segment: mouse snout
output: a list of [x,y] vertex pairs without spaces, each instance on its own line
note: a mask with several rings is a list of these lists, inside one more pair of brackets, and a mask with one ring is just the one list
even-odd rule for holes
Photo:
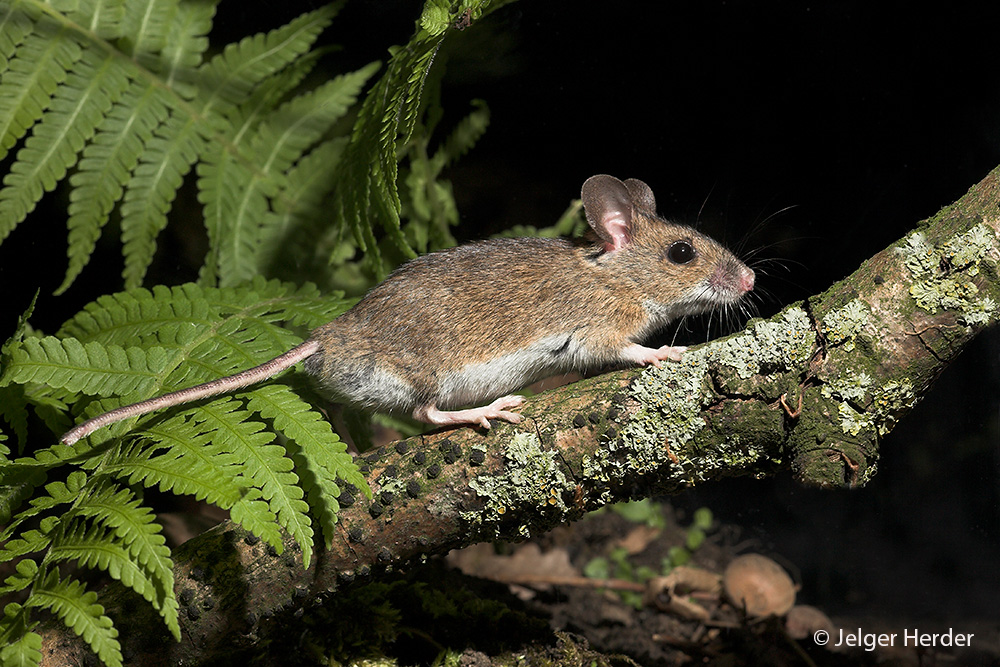
[[755,282],[755,272],[736,260],[719,262],[709,281],[716,293],[725,300],[737,300],[753,289]]
[[755,282],[755,274],[753,270],[746,266],[742,266],[741,269],[738,280],[738,285],[740,293],[745,293],[750,291],[754,288]]

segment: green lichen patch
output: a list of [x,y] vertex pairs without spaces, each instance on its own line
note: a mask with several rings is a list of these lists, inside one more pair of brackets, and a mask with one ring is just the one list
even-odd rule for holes
[[987,226],[981,223],[964,233],[959,234],[945,242],[941,247],[941,254],[955,270],[962,270],[967,269],[968,274],[974,276],[978,274],[980,262],[986,257],[996,240]]
[[895,426],[898,415],[908,410],[917,400],[912,384],[909,379],[891,380],[881,385],[875,385],[871,376],[866,373],[849,370],[839,378],[823,386],[822,395],[837,402],[841,427],[844,433],[853,436],[857,436],[862,433],[876,433],[880,436],[886,435]]
[[923,232],[918,231],[907,237],[900,249],[904,259],[904,264],[915,278],[929,277],[934,274],[939,264],[933,245],[927,239]]
[[821,322],[822,331],[831,345],[842,345],[846,351],[853,351],[858,337],[863,331],[865,326],[869,324],[871,314],[868,306],[858,299],[853,299],[843,307],[829,312],[823,318]]
[[873,382],[873,378],[867,373],[863,371],[858,372],[849,368],[841,377],[824,385],[821,390],[822,395],[827,398],[834,398],[859,404],[863,403]]
[[978,275],[985,262],[991,262],[988,256],[996,240],[991,230],[985,224],[979,224],[969,230],[954,236],[937,246],[933,246],[921,232],[916,232],[907,237],[899,248],[905,265],[911,273],[915,280],[909,291],[918,307],[931,314],[945,310],[958,311],[962,322],[968,325],[980,325],[988,323],[996,316],[997,304],[992,297],[979,295],[980,290],[971,279]]
[[787,371],[808,360],[813,350],[815,338],[808,315],[801,307],[791,306],[771,320],[753,322],[742,334],[728,338],[707,348],[710,360],[718,365],[731,367],[741,379],[748,379],[759,374],[770,374]]
[[[569,482],[557,462],[557,452],[549,450],[543,450],[539,438],[534,433],[516,433],[505,454],[505,467],[501,473],[480,475],[470,481],[469,486],[486,503],[481,510],[464,512],[460,515],[464,520],[485,526],[494,526],[495,536],[500,537],[499,527],[512,510],[533,507],[539,512],[554,512],[561,517],[568,509],[563,500],[563,493],[569,491],[576,486]],[[524,537],[530,537],[527,523],[518,527],[518,533]]]

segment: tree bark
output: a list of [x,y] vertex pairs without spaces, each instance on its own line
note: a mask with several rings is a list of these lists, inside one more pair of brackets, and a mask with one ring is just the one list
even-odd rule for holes
[[[788,467],[804,483],[828,487],[864,484],[875,473],[880,440],[925,394],[936,377],[977,333],[995,320],[1000,297],[1000,167],[950,205],[825,292],[789,307],[768,320],[754,320],[740,333],[688,351],[681,363],[612,373],[543,393],[526,403],[522,424],[498,424],[488,433],[466,428],[432,433],[404,440],[364,456],[363,467],[375,496],[371,501],[355,491],[341,496],[339,535],[303,570],[300,549],[288,538],[280,556],[230,522],[223,524],[183,545],[175,554],[177,592],[181,605],[182,643],[172,641],[152,608],[114,586],[101,598],[121,633],[127,661],[145,665],[206,663],[250,645],[274,615],[292,613],[344,583],[415,559],[481,541],[524,539],[611,502],[678,490],[724,476],[769,474]],[[86,650],[67,628],[52,624],[44,633],[45,665],[79,664]]]

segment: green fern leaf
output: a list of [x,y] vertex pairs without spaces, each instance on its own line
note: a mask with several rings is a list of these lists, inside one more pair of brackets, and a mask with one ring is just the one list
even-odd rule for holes
[[207,35],[210,31],[217,4],[220,0],[206,0],[202,2],[179,2],[175,4],[160,55],[150,67],[164,78],[163,83],[186,99],[194,98],[198,90],[194,78],[194,70],[202,64],[203,55],[210,45]]
[[[50,483],[45,486],[48,495],[33,497],[30,502],[31,508],[18,513],[16,519],[7,525],[0,534],[0,541],[9,538],[20,524],[29,519],[63,504],[69,504],[75,501],[87,480],[87,475],[79,471],[74,471],[69,474],[65,483],[60,481]],[[35,472],[32,468],[20,465],[15,465],[5,469],[0,473],[4,488],[8,483],[8,479],[17,477],[17,473],[21,470]]]
[[0,159],[4,158],[9,150],[43,114],[58,86],[66,79],[67,71],[81,57],[82,52],[77,43],[69,37],[69,30],[46,18],[38,17],[32,31],[18,47],[18,57],[11,60],[0,84]]
[[[421,33],[414,37],[407,46],[396,50],[385,74],[366,98],[355,125],[352,142],[346,152],[340,188],[335,191],[334,210],[354,232],[356,240],[378,271],[385,272],[370,226],[365,223],[370,208],[374,210],[388,236],[408,259],[417,255],[407,244],[401,232],[399,215],[401,204],[395,189],[397,174],[397,147],[407,140],[417,117],[416,106],[424,78],[443,37]],[[356,188],[358,183],[366,183],[366,188]],[[374,147],[375,157],[370,155]]]
[[155,385],[165,365],[166,355],[162,348],[143,349],[134,347],[106,346],[93,342],[84,344],[73,338],[60,339],[52,337],[26,339],[11,355],[11,364],[5,369],[3,381],[25,383],[31,382],[93,395],[124,395],[150,392]]
[[121,209],[123,250],[126,262],[126,273],[133,282],[144,271],[136,268],[137,263],[141,268],[147,265],[151,256],[150,248],[155,248],[155,238],[166,225],[168,212],[185,175],[189,172],[204,144],[194,117],[172,116],[154,131],[154,136],[144,145],[144,151],[128,183]]
[[[239,401],[228,398],[212,402],[200,408],[196,419],[205,427],[213,430],[215,440],[225,447],[252,486],[260,490],[261,495],[279,522],[298,543],[303,552],[303,561],[307,566],[311,559],[313,532],[308,515],[308,505],[302,500],[303,493],[293,469],[294,465],[281,446],[269,443],[274,439],[274,435],[263,430],[263,423],[250,421],[251,413],[238,408]],[[268,542],[281,553],[282,547],[280,537],[276,543]]]
[[[151,509],[141,506],[130,490],[111,487],[92,492],[80,500],[63,520],[71,520],[78,516],[93,518],[99,525],[110,528],[116,539],[123,547],[129,566],[121,564],[116,567],[116,558],[108,558],[106,569],[101,561],[108,548],[107,540],[101,537],[98,528],[91,528],[85,535],[82,530],[77,534],[80,539],[75,549],[86,550],[90,548],[89,542],[94,538],[97,564],[137,592],[159,610],[167,626],[179,642],[180,632],[177,616],[178,605],[174,592],[174,580],[169,550]],[[62,558],[73,545],[65,537],[56,542],[48,554],[50,558]]]
[[[127,0],[126,5],[127,10],[122,20],[122,34],[127,37],[122,46],[124,51],[130,56],[134,56],[140,65],[151,68],[155,66],[156,59],[149,54],[158,54],[165,46],[172,19],[176,13],[179,0]],[[142,11],[135,11],[138,7]]]
[[104,608],[96,602],[97,594],[86,590],[82,583],[74,579],[61,580],[57,569],[53,568],[34,588],[25,606],[48,609],[58,617],[79,636],[83,638],[107,667],[120,667],[122,663],[121,646],[117,639],[118,634],[111,621],[104,613]]
[[[102,121],[93,140],[84,148],[77,172],[70,177],[71,186],[68,227],[69,233],[68,264],[65,279],[55,293],[63,293],[87,264],[102,230],[116,202],[120,200],[126,184],[154,130],[167,117],[169,100],[166,92],[160,87],[136,81],[123,95],[120,101]],[[143,257],[150,258],[155,248],[155,242],[142,246],[142,240],[133,235],[129,240],[136,245],[129,256],[134,258],[132,264],[126,264],[126,284],[132,285],[140,281],[146,265],[141,263],[138,270],[134,267]]]
[[233,105],[242,103],[253,87],[283,68],[297,57],[308,51],[318,36],[331,22],[343,3],[336,2],[300,16],[286,25],[265,34],[259,34],[244,38],[238,43],[228,45],[220,54],[209,61],[202,69],[205,80],[213,82],[212,99],[228,102]]
[[309,494],[313,508],[317,510],[328,544],[333,540],[337,513],[340,509],[335,498],[341,493],[337,483],[338,479],[367,490],[366,481],[343,443],[332,430],[327,421],[287,387],[280,385],[267,385],[252,392],[247,406],[252,410],[258,411],[291,441],[289,445],[292,456],[297,462],[296,468]]
[[[43,114],[57,88],[66,79],[68,69],[82,56],[78,45],[68,38],[65,31],[46,22],[35,26],[35,30],[19,48],[20,57],[10,62],[10,66],[0,81],[0,159],[6,156],[8,151]],[[24,215],[0,218],[0,241],[5,239]]]
[[98,51],[84,51],[64,83],[55,90],[50,108],[34,126],[33,132],[24,145],[3,181],[5,186],[0,190],[0,218],[15,225],[21,222],[40,200],[44,192],[53,190],[76,159],[77,154],[92,135],[103,117],[128,84],[128,79],[113,55],[100,55]]
[[228,186],[222,185],[223,192],[234,196],[228,207],[229,213],[217,235],[226,242],[217,250],[222,285],[233,285],[247,280],[262,269],[261,255],[267,239],[275,243],[270,230],[261,225],[270,219],[264,215],[269,209],[268,200],[276,194],[276,183],[283,181],[283,174],[344,115],[378,65],[373,64],[351,74],[337,77],[309,93],[296,97],[269,116],[251,137],[248,148],[249,154],[255,156],[257,169],[253,172],[238,169],[233,172],[240,178]]
[[20,604],[10,603],[4,607],[4,614],[0,621],[0,664],[4,667],[36,667],[40,664],[42,640],[41,636],[30,630],[38,623],[30,623],[27,619],[27,612]]
[[91,303],[63,325],[57,333],[58,337],[74,337],[85,343],[96,342],[106,345],[123,344],[127,341],[144,346],[160,343],[166,348],[172,350],[185,343],[185,336],[178,326],[196,336],[195,329],[211,326],[218,318],[217,309],[211,308],[202,292],[186,293],[180,289],[157,286],[151,291],[140,288],[103,296]]
[[[327,211],[329,196],[341,158],[347,144],[347,138],[337,138],[317,145],[289,170],[273,200],[275,209],[266,213],[265,228],[270,230],[270,236],[262,244],[260,263],[264,274],[282,277],[289,267],[296,266],[299,273],[313,277],[321,271],[329,269],[330,243],[323,238],[337,232],[329,225]],[[327,282],[312,278],[323,283]]]
[[24,39],[31,33],[34,24],[26,12],[11,11],[9,7],[0,8],[0,71],[7,71],[10,59]]
[[22,559],[17,564],[15,568],[15,572],[7,577],[4,581],[4,586],[0,587],[0,595],[4,595],[23,590],[34,583],[38,570],[38,566],[33,559]]
[[165,359],[147,395],[137,389],[134,398],[144,398],[160,391],[178,388],[247,368],[270,359],[302,341],[288,325],[313,328],[332,319],[350,304],[346,300],[321,296],[312,285],[298,288],[276,281],[266,282],[261,280],[240,288],[204,289],[190,283],[172,289],[157,287],[153,291],[133,290],[99,298],[64,325],[58,334],[77,337],[85,346],[94,343],[109,348],[126,341],[165,349]]
[[270,546],[279,551],[282,547],[282,535],[277,523],[274,513],[270,510],[269,504],[261,499],[262,495],[259,489],[252,488],[230,509],[230,518],[235,522]]
[[122,24],[126,11],[125,6],[126,0],[85,0],[78,3],[75,9],[67,14],[70,19],[82,26],[100,39],[109,41],[116,40],[123,35]]
[[25,531],[17,537],[7,540],[0,549],[0,562],[7,562],[17,560],[29,554],[40,552],[48,547],[52,541],[52,532],[57,526],[59,518],[50,516],[42,519],[39,523],[39,529],[33,529]]
[[[237,470],[220,459],[221,449],[212,442],[211,434],[200,433],[179,415],[153,425],[142,432],[157,441],[156,447],[142,448],[133,442],[105,459],[101,467],[101,471],[127,479],[130,484],[141,484],[147,487],[158,487],[160,491],[191,495],[224,509],[230,509],[242,496]],[[170,449],[166,454],[153,455],[152,451],[163,446]]]

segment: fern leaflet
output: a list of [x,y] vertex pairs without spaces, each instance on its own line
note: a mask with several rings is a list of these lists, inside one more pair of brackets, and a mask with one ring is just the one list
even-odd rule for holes
[[115,667],[122,665],[121,646],[117,639],[118,633],[113,626],[111,619],[104,614],[104,608],[96,602],[97,594],[86,590],[81,582],[72,579],[60,580],[58,569],[52,568],[43,579],[32,588],[32,594],[24,606],[48,609],[65,622],[76,634],[84,639],[106,666]]
[[[64,523],[79,517],[87,517],[97,521],[86,531],[82,522],[76,531],[68,531],[55,542],[48,555],[48,559],[73,558],[85,565],[97,565],[141,595],[159,611],[176,639],[180,640],[180,631],[177,619],[178,604],[174,594],[172,564],[169,551],[151,509],[141,506],[130,490],[105,487],[92,491],[82,498],[64,518]],[[114,536],[113,542],[121,545],[122,552],[118,552],[101,533],[105,528],[110,529]]]
[[367,489],[365,479],[359,472],[345,445],[332,430],[329,423],[314,411],[289,389],[281,385],[267,385],[253,392],[248,403],[248,408],[258,411],[291,441],[290,455],[299,462],[296,468],[309,495],[312,507],[317,511],[328,543],[332,540],[336,517],[339,508],[336,499],[340,492],[338,480],[349,483],[358,488]]
[[[100,468],[103,472],[127,479],[130,484],[140,484],[179,494],[186,494],[225,509],[231,508],[241,497],[241,489],[235,469],[214,457],[220,456],[221,448],[213,444],[210,434],[199,433],[182,418],[175,417],[160,425],[151,426],[146,432],[168,449],[164,454],[152,454],[161,447],[141,447],[136,444],[120,445],[120,451],[106,458]],[[180,436],[187,431],[187,437]]]
[[56,89],[49,108],[26,141],[4,180],[4,188],[0,190],[0,219],[9,220],[15,225],[21,222],[40,200],[44,192],[52,190],[77,158],[77,154],[91,137],[104,115],[127,86],[128,80],[116,65],[112,56],[86,50],[74,65],[65,82]]
[[35,667],[40,663],[42,642],[41,636],[32,630],[36,624],[29,622],[22,606],[16,603],[11,603],[5,606],[3,618],[0,618],[0,663],[6,667]]
[[[226,447],[241,472],[260,493],[279,523],[295,538],[303,552],[303,564],[307,567],[311,559],[313,531],[308,514],[308,506],[303,500],[303,492],[293,471],[294,464],[280,445],[269,444],[274,438],[274,434],[263,431],[263,424],[247,420],[250,414],[239,409],[237,402],[231,399],[223,399],[204,406],[199,412],[199,422],[213,429],[216,441]],[[283,547],[280,540],[269,543],[280,553]]]
[[26,339],[11,355],[12,361],[1,378],[3,382],[36,383],[91,394],[125,394],[149,392],[165,366],[166,356],[163,349],[154,347],[147,350],[133,347],[128,348],[112,345],[104,346],[95,342],[83,344],[72,338],[62,339],[47,337]]

